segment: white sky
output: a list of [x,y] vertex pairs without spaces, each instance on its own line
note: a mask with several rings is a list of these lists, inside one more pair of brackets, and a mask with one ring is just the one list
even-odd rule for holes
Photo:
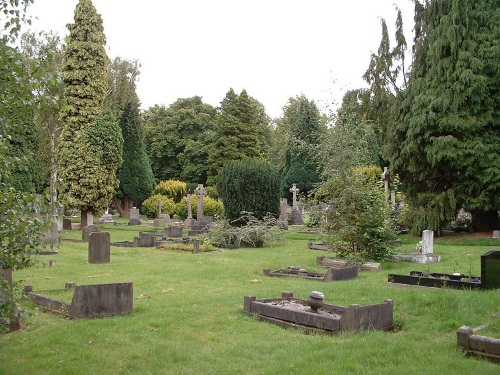
[[[238,93],[243,89],[262,103],[271,117],[279,117],[288,99],[302,94],[314,101],[322,111],[339,101],[344,90],[367,86],[361,78],[368,66],[371,53],[377,50],[381,36],[380,18],[385,18],[389,28],[389,35],[393,38],[396,13],[394,4],[398,5],[403,13],[407,43],[411,42],[413,22],[413,6],[410,0],[178,0],[148,0],[143,2],[127,0],[93,0],[93,4],[103,19],[109,58],[137,59],[141,64],[141,74],[136,88],[144,110],[157,104],[169,105],[179,98],[186,98],[198,95],[207,103],[217,107],[231,87]],[[73,23],[74,10],[78,0],[35,0],[28,13],[35,17],[31,29],[57,32],[61,37],[68,34],[66,24]]]

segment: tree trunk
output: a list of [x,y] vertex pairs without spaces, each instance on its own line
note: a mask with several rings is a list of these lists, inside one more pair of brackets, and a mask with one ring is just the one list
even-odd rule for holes
[[124,195],[123,200],[118,199],[117,196],[113,197],[113,204],[117,210],[120,218],[130,218],[130,210],[133,206],[133,202],[128,195]]
[[486,232],[500,229],[500,221],[498,211],[491,211],[475,210],[471,210],[472,220],[472,229],[476,232]]

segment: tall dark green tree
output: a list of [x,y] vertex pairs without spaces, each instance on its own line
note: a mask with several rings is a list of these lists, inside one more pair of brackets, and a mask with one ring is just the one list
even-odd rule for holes
[[284,196],[288,197],[292,196],[288,189],[295,183],[302,193],[306,195],[317,187],[317,185],[320,181],[320,167],[317,156],[320,139],[325,129],[324,122],[314,101],[310,101],[303,95],[297,99],[296,108],[288,107],[287,111],[292,111],[291,122],[290,137],[288,141],[283,172],[281,180],[281,189]]
[[150,196],[155,185],[155,181],[149,160],[145,150],[140,122],[139,109],[131,103],[128,103],[123,111],[119,122],[123,137],[123,163],[117,171],[117,176],[120,182],[119,188],[113,200],[114,205],[118,210],[121,217],[128,217],[130,208],[134,205],[138,206],[147,198]]
[[108,87],[107,82],[109,61],[105,49],[106,40],[104,32],[102,19],[90,0],[80,0],[75,8],[73,24],[69,24],[69,40],[65,53],[65,60],[63,69],[65,86],[64,91],[65,105],[61,113],[61,120],[64,126],[58,147],[58,165],[60,181],[60,195],[64,203],[71,208],[80,208],[82,229],[87,223],[87,213],[92,212],[97,214],[105,209],[112,200],[119,182],[116,177],[116,171],[121,164],[123,139],[118,125],[112,116],[103,115],[104,103]]
[[417,232],[423,229],[441,230],[443,222],[454,217],[457,207],[464,206],[473,213],[473,227],[478,230],[491,230],[499,227],[498,211],[500,207],[500,111],[500,70],[497,65],[500,60],[500,8],[497,2],[486,0],[432,0],[423,4],[416,1],[416,22],[415,57],[408,88],[401,96],[397,116],[389,125],[385,155],[390,160],[393,171],[399,174],[413,212],[413,229]]
[[110,65],[108,79],[108,94],[105,100],[105,106],[118,118],[123,138],[123,163],[116,173],[120,183],[119,187],[113,199],[113,203],[121,217],[128,217],[132,206],[139,206],[144,200],[150,196],[155,184],[155,180],[149,159],[146,152],[139,110],[140,102],[136,92],[136,81],[139,75],[139,65],[137,61],[126,60],[116,57]]
[[275,170],[271,167],[269,163],[262,160],[246,158],[241,160],[234,160],[226,162],[220,176],[217,188],[219,192],[225,207],[224,212],[225,218],[234,224],[244,225],[244,221],[238,221],[242,216],[242,212],[251,212],[254,217],[261,220],[268,214],[273,214],[276,218],[279,213],[279,201],[280,197],[279,182],[279,178]]
[[155,105],[143,113],[146,150],[149,157],[156,180],[180,180],[197,183],[206,183],[208,166],[207,161],[216,114],[215,108],[203,102],[201,97],[197,96],[191,98],[179,99],[168,107]]
[[262,154],[259,141],[262,137],[268,124],[262,123],[264,118],[262,114],[263,106],[253,98],[252,99],[244,89],[238,96],[231,87],[224,98],[221,103],[220,112],[217,118],[214,137],[209,155],[208,162],[209,167],[207,183],[210,185],[216,185],[218,177],[222,169],[225,162],[232,160],[240,160],[244,158],[249,158],[260,157]]

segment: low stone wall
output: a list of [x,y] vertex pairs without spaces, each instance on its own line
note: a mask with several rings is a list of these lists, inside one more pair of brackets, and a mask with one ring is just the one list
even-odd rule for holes
[[469,355],[471,355],[483,358],[495,363],[500,363],[500,339],[493,338],[485,336],[477,335],[474,333],[479,329],[473,329],[467,326],[461,326],[457,332],[457,342],[459,347]]

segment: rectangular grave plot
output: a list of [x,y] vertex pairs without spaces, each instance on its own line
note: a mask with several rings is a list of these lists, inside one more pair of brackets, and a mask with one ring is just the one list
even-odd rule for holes
[[493,338],[486,336],[478,335],[474,334],[474,331],[471,327],[463,326],[457,330],[457,343],[459,347],[469,355],[476,356],[500,364],[500,339]]
[[475,282],[471,282],[429,277],[419,276],[406,275],[388,274],[388,282],[395,285],[401,285],[426,287],[439,288],[445,288],[447,287],[457,289],[481,289],[481,283]]

